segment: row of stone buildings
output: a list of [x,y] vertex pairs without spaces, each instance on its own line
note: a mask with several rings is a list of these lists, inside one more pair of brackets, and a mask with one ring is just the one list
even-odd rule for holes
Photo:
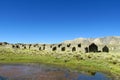
[[7,48],[19,49],[23,49],[38,50],[43,50],[50,51],[63,52],[63,51],[70,52],[83,52],[87,53],[92,52],[109,52],[109,50],[108,46],[104,45],[98,45],[94,43],[93,43],[86,45],[79,43],[77,44],[73,43],[75,44],[71,43],[69,43],[65,44],[67,43],[53,44],[23,44],[19,43],[15,44],[10,44],[6,42],[2,42],[4,43],[0,43],[1,46],[5,46]]

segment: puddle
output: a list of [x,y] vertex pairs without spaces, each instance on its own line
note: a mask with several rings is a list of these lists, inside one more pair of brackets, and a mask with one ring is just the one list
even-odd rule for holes
[[29,64],[0,64],[0,80],[113,80],[109,78],[104,74],[99,72],[94,73],[94,75],[92,75],[82,74],[75,71],[71,71],[67,69],[59,68],[46,65],[36,64],[32,64],[33,63]]

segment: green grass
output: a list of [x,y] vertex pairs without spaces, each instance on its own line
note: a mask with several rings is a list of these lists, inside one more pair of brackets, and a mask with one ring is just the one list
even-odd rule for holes
[[[51,52],[41,51],[27,50],[7,49],[0,47],[0,63],[39,63],[53,65],[60,67],[63,67],[72,69],[80,71],[91,72],[97,72],[95,71],[107,73],[109,75],[120,75],[120,63],[118,62],[114,63],[114,59],[115,57],[115,61],[120,59],[120,54],[118,53],[119,54],[115,53],[117,54],[109,53],[94,53],[84,54],[80,53],[74,54],[72,52],[70,56],[69,54],[71,53],[61,53]],[[91,58],[89,57],[87,56],[91,56]]]

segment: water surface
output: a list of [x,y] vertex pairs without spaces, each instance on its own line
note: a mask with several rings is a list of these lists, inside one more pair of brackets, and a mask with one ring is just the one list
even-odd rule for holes
[[91,75],[80,73],[76,71],[71,71],[68,69],[59,68],[51,66],[39,64],[34,64],[30,63],[32,64],[0,64],[0,80],[112,80],[105,75],[105,74],[98,72],[94,73],[94,75]]

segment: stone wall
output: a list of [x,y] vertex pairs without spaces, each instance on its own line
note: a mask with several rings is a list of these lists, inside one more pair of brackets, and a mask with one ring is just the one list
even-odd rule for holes
[[[21,49],[25,49],[36,50],[40,51],[38,50],[44,50],[49,52],[49,51],[53,52],[51,51],[62,52],[81,52],[85,53],[90,52],[103,52],[101,51],[106,52],[104,51],[108,52],[114,48],[115,47],[109,48],[109,46],[105,45],[100,45],[93,43],[88,44],[86,45],[79,43],[66,43],[52,44],[19,44],[21,43],[15,44],[11,44],[7,43],[7,44],[4,43],[1,45],[0,46],[5,46],[6,48]],[[102,49],[105,48],[104,50]]]

